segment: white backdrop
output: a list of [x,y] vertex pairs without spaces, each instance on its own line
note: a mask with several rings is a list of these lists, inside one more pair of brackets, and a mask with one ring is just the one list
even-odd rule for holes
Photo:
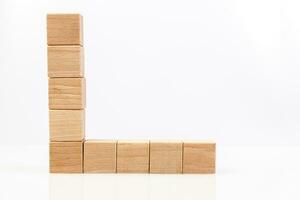
[[65,0],[49,1],[42,0],[34,1],[0,0],[0,131],[1,137],[0,144],[48,144],[48,119],[46,37],[46,13],[50,12],[81,13],[84,17],[85,60],[87,84],[87,114],[86,131],[88,138],[185,139],[196,139],[209,138],[216,139],[219,144],[300,144],[300,45],[299,0],[206,0],[202,1],[194,0],[158,0],[146,1],[134,0],[90,1],[69,1]]

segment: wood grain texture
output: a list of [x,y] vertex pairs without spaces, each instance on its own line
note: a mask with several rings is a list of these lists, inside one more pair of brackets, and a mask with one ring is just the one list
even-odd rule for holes
[[149,173],[149,141],[118,141],[117,148],[117,172],[120,173]]
[[85,79],[83,78],[49,78],[49,108],[52,109],[84,109],[85,107]]
[[115,173],[116,171],[116,146],[117,142],[116,141],[108,140],[89,140],[84,143],[84,172],[87,173]]
[[184,148],[183,153],[184,151],[183,158],[183,173],[215,173],[215,153],[216,145],[214,142],[204,141],[185,141],[183,147]]
[[83,142],[50,142],[50,172],[53,173],[82,173],[83,166]]
[[48,14],[47,17],[47,41],[48,45],[83,45],[83,20],[81,15],[79,14]]
[[182,142],[176,141],[150,141],[150,173],[182,173]]
[[84,75],[84,51],[83,47],[79,46],[48,46],[48,76],[51,77],[83,77]]
[[50,140],[53,141],[81,141],[84,139],[85,135],[85,111],[83,110],[50,110],[49,113],[49,122]]

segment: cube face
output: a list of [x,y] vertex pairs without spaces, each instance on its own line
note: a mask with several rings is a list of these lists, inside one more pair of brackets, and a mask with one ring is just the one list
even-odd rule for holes
[[149,171],[149,141],[118,141],[117,150],[117,172],[120,173],[148,173]]
[[49,118],[50,140],[53,141],[81,141],[84,139],[85,135],[85,111],[83,110],[50,110],[49,113]]
[[53,173],[82,173],[83,157],[83,143],[81,142],[50,142],[50,172]]
[[83,78],[50,78],[49,81],[49,108],[52,109],[84,109],[85,107],[85,79]]
[[47,41],[48,45],[83,45],[83,23],[82,16],[78,14],[48,14],[47,17]]
[[98,173],[96,172],[105,173],[115,173],[116,171],[116,141],[92,140],[84,142],[84,172],[87,173]]
[[215,173],[215,143],[211,142],[184,142],[184,146],[183,165],[183,173]]
[[84,54],[83,47],[79,46],[48,46],[48,76],[51,77],[83,77],[84,75]]
[[154,142],[150,142],[150,173],[182,173],[182,142],[175,142],[177,141],[171,142],[158,141]]

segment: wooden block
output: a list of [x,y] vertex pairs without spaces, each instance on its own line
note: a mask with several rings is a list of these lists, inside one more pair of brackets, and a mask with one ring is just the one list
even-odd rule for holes
[[215,152],[216,146],[214,142],[202,141],[204,142],[198,141],[185,141],[183,147],[184,145],[184,148],[183,153],[184,151],[183,160],[183,173],[215,173]]
[[149,141],[118,141],[117,148],[117,172],[120,173],[149,173]]
[[47,17],[47,41],[48,45],[83,45],[83,20],[81,15],[79,14],[48,14]]
[[84,109],[85,107],[85,79],[83,78],[49,78],[49,108],[52,109]]
[[176,141],[170,142],[172,141],[150,141],[150,173],[182,173],[182,142]]
[[53,173],[82,173],[83,163],[83,142],[50,142],[50,172]]
[[84,75],[84,54],[83,47],[79,46],[48,46],[48,76],[51,77],[83,77]]
[[84,144],[84,172],[87,173],[94,173],[98,172],[105,173],[115,173],[116,171],[116,141],[107,140],[89,140],[91,141],[86,141]]
[[83,110],[50,110],[49,113],[49,120],[50,140],[53,141],[81,141],[84,139],[85,133],[85,111]]

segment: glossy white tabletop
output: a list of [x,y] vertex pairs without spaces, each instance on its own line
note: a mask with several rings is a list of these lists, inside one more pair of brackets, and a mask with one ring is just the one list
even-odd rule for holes
[[183,199],[196,200],[222,200],[220,199],[237,200],[270,199],[274,200],[281,199],[288,200],[295,199],[300,200],[300,147],[294,146],[218,146],[217,151],[217,175],[168,175],[146,174],[50,174],[48,172],[48,147],[17,147],[7,146],[0,148],[0,200],[14,199],[18,200],[22,199],[39,200],[45,199],[56,200],[97,200],[101,199],[106,200],[141,200],[145,199],[150,200]]

